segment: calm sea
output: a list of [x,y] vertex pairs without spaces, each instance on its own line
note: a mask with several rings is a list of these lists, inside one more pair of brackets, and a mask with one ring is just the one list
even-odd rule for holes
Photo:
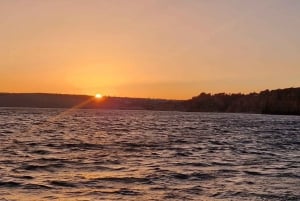
[[135,200],[139,201],[148,200],[281,200],[300,200],[300,116],[283,116],[240,114],[194,113],[174,112],[97,110],[28,109],[1,108],[0,116],[0,200],[24,200],[28,201],[71,200]]

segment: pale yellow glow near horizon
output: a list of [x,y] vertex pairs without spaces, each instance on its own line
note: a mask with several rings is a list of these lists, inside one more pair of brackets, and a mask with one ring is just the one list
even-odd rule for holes
[[100,91],[107,96],[179,99],[188,99],[203,92],[214,93],[224,92],[231,93],[245,93],[267,89],[274,89],[300,86],[299,50],[300,44],[300,1],[288,0],[255,0],[249,1],[231,0],[218,2],[201,0],[197,1],[157,0],[150,1],[146,0],[115,1],[95,0],[84,1],[80,0],[45,0],[41,1],[31,0],[22,1],[14,0],[1,0],[0,5],[0,22],[1,26],[0,37],[0,92],[53,93],[93,95]]
[[95,95],[95,98],[100,99],[103,97],[101,93],[100,95],[99,93]]

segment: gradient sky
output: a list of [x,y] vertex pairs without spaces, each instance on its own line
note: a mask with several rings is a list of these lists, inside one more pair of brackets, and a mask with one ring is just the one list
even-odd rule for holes
[[0,0],[0,92],[39,92],[85,94],[100,93],[113,96],[148,97],[186,99],[203,92],[245,92],[300,86],[300,0],[149,0]]

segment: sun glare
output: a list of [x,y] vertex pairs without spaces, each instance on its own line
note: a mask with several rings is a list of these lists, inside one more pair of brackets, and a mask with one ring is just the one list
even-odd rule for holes
[[95,95],[95,98],[100,99],[103,97],[102,95],[98,93],[98,94]]

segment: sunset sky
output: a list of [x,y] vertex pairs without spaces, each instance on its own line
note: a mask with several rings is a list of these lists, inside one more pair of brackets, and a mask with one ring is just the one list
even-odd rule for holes
[[0,0],[0,92],[36,92],[82,94],[92,95],[98,93],[113,96],[121,96],[155,98],[186,99],[204,92],[245,92],[300,86],[300,0],[148,0]]

